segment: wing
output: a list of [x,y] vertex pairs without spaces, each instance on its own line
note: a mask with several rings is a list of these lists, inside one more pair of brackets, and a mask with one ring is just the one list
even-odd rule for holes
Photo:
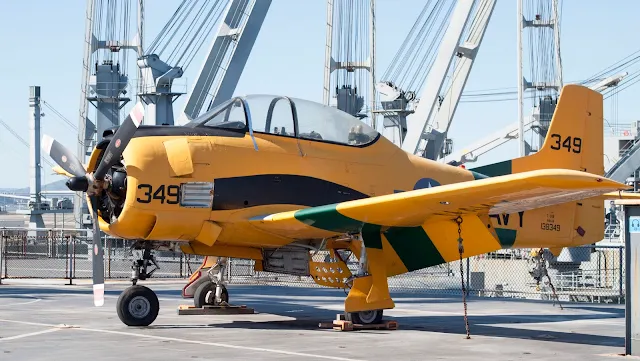
[[309,208],[252,218],[248,221],[261,230],[291,238],[322,238],[347,232],[359,232],[364,224],[378,225],[384,227],[418,227],[430,218],[452,218],[466,214],[490,214],[513,213],[573,201],[600,196],[609,192],[629,189],[628,186],[597,175],[572,170],[558,169],[545,169],[507,175],[428,188]]

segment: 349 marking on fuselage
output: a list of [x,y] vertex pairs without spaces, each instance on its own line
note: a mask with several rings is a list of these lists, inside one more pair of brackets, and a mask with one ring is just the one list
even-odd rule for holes
[[144,194],[144,198],[137,197],[136,200],[138,202],[147,204],[157,200],[161,204],[167,203],[168,204],[178,204],[180,200],[179,198],[180,194],[180,185],[158,185],[154,192],[153,185],[147,184],[138,184],[137,189],[141,190],[145,190]]

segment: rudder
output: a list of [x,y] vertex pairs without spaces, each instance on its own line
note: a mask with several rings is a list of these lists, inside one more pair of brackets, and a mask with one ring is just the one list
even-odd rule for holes
[[536,169],[555,168],[578,170],[600,175],[604,175],[603,126],[603,95],[582,85],[564,85],[547,134],[544,143],[539,151],[529,156],[513,159],[512,164],[512,174]]
[[604,175],[603,124],[603,95],[584,86],[570,84],[563,87],[543,145],[539,151],[530,155],[470,169],[475,172],[491,177],[541,169],[567,169],[584,171],[594,174]]

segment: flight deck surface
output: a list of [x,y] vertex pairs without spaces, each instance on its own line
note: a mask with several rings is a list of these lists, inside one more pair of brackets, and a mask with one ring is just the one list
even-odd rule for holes
[[471,339],[466,340],[461,298],[421,293],[392,294],[396,303],[396,309],[385,312],[385,319],[397,320],[398,330],[366,330],[343,332],[318,328],[319,322],[331,322],[343,306],[344,294],[342,290],[293,287],[229,285],[230,302],[255,308],[256,315],[178,315],[177,307],[193,302],[179,297],[183,282],[155,280],[139,283],[154,289],[160,300],[160,314],[154,323],[147,328],[128,327],[122,324],[114,311],[118,294],[130,284],[126,282],[110,282],[106,284],[105,305],[99,308],[93,307],[90,280],[73,280],[76,285],[64,286],[64,280],[9,280],[0,285],[0,360],[60,360],[69,359],[120,360],[142,359],[149,360],[408,360],[460,359],[471,360],[616,360],[624,350],[624,305],[611,305],[584,303],[563,304],[564,310],[543,302],[480,298],[468,298],[468,305]]

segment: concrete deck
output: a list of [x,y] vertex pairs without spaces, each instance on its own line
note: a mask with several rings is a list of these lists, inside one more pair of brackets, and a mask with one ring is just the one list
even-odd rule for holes
[[256,315],[177,316],[177,306],[191,302],[180,297],[181,282],[156,280],[140,282],[157,292],[161,305],[160,315],[152,326],[145,328],[131,328],[121,323],[116,315],[115,304],[120,291],[129,285],[125,282],[107,282],[105,307],[93,308],[90,283],[78,280],[79,285],[65,286],[63,280],[3,280],[0,286],[0,360],[132,360],[136,355],[146,360],[243,360],[248,359],[271,360],[432,360],[436,359],[495,360],[615,360],[624,350],[624,305],[566,304],[564,310],[544,302],[472,298],[468,303],[471,339],[466,341],[461,300],[457,297],[436,296],[420,293],[394,294],[396,309],[386,312],[386,318],[399,321],[399,330],[370,330],[343,332],[317,328],[318,323],[332,320],[342,307],[344,291],[290,287],[229,285],[230,302],[255,307]]

